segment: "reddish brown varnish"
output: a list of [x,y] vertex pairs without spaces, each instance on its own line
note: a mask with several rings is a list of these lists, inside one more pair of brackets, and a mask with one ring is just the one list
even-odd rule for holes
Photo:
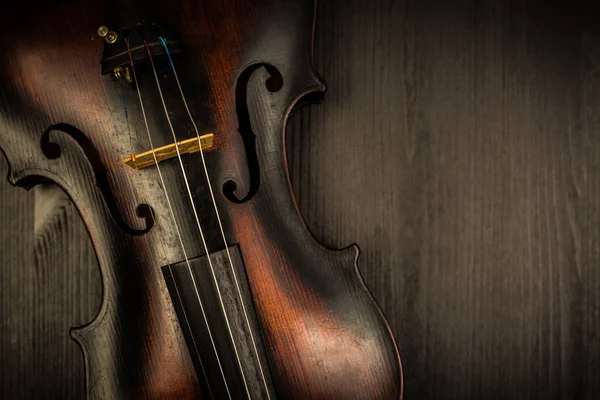
[[[240,247],[278,399],[392,399],[402,397],[402,380],[400,359],[389,327],[357,272],[357,247],[335,252],[315,242],[299,214],[288,179],[285,146],[285,124],[295,102],[307,93],[324,90],[324,83],[314,70],[312,56],[315,3],[311,0],[213,0],[145,3],[177,33],[187,52],[182,78],[189,101],[197,113],[200,129],[215,132],[216,149],[206,156],[229,243]],[[151,170],[134,171],[120,161],[133,150],[129,133],[142,144],[144,136],[137,111],[137,125],[127,124],[122,111],[122,85],[100,74],[99,63],[104,42],[94,34],[114,9],[98,1],[67,1],[56,4],[34,0],[23,0],[0,13],[0,145],[10,163],[10,182],[28,186],[39,176],[57,182],[74,201],[88,229],[102,270],[104,297],[98,316],[89,324],[72,332],[81,347],[86,359],[88,397],[94,398],[197,398],[203,395],[159,267],[183,260],[173,238],[173,226],[166,217],[162,194],[156,190],[157,174]],[[134,213],[139,204],[148,203],[158,215],[154,227],[146,235],[132,236],[119,229],[96,182],[90,162],[76,141],[57,131],[50,138],[61,147],[60,156],[51,160],[40,146],[41,133],[54,123],[71,123],[84,133],[98,150],[120,212],[134,229],[142,229],[145,223]],[[269,74],[261,67],[250,78],[246,97],[253,131],[256,135],[261,182],[258,192],[248,201],[237,205],[224,198],[220,187],[231,178],[238,184],[236,193],[240,199],[252,187],[245,149],[240,134],[235,90],[239,75],[252,63],[268,63],[276,67],[284,78],[281,90],[271,93],[263,84]],[[179,215],[191,215],[183,201],[175,203]],[[166,181],[173,193],[182,192],[175,179]],[[149,112],[158,115],[163,111],[150,101]],[[197,248],[193,256],[202,255],[202,249]]]

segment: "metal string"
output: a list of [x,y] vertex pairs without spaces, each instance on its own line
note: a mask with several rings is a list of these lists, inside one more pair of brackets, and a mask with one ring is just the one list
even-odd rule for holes
[[192,116],[185,97],[172,59],[165,38],[159,37],[164,47],[170,63],[181,97],[189,118],[193,125],[200,147],[200,152],[202,163],[213,205],[217,218],[221,234],[225,247],[229,262],[236,286],[237,291],[242,307],[246,323],[257,359],[260,372],[267,396],[270,400],[270,395],[256,343],[249,321],[249,319],[238,281],[237,275],[235,271],[220,216],[211,182],[206,164],[203,150],[201,144],[200,134],[196,124]]
[[[168,264],[169,272],[175,288],[176,294],[183,312],[187,327],[191,332],[191,325],[184,307],[177,283],[174,277],[171,264]],[[211,399],[214,399],[208,378],[197,347],[195,338],[191,335],[194,348],[201,366],[203,374],[207,383],[208,388]],[[131,131],[128,119],[129,115],[127,107],[125,90],[123,89],[122,97],[124,105],[125,117],[129,134],[131,148],[133,149],[133,145]],[[138,97],[140,97],[142,112],[145,119],[145,112],[138,87]],[[172,213],[174,223],[179,235],[179,229]],[[187,262],[187,256],[185,253],[185,248],[179,239]],[[165,255],[166,253],[164,243],[162,241],[161,246]],[[163,185],[169,206],[170,206],[170,202],[164,186]],[[155,218],[154,214],[151,210],[153,220]],[[159,170],[159,175],[162,181],[162,176]],[[156,162],[157,162],[155,154],[154,157]],[[133,64],[132,69],[133,71]],[[137,87],[137,80],[136,85]]]
[[[191,325],[184,307],[183,301],[180,294],[177,283],[174,276],[172,269],[171,264],[168,265],[169,272],[174,285],[177,297],[185,318],[186,325],[191,333]],[[193,335],[191,335],[192,341],[194,348],[202,369],[203,375],[207,383],[207,385],[211,399],[215,400],[212,391],[209,380],[206,374],[206,371],[202,362],[195,339]],[[161,247],[166,255],[165,247],[163,242],[161,242]]]
[[[184,256],[200,306],[203,318],[207,328],[210,339],[220,371],[224,381],[225,387],[230,400],[231,396],[227,382],[218,354],[205,312],[187,254],[171,203],[155,152],[146,115],[131,53],[129,40],[125,39],[134,81],[137,91],[147,135],[151,148],[153,156],[162,187],[166,198],[171,217],[173,221]],[[200,362],[201,367],[208,386],[211,397],[214,399],[208,378],[202,362],[194,336],[195,335],[191,335],[194,348]],[[188,318],[182,303],[178,288],[172,271],[171,264],[169,264],[169,271],[174,283],[178,298],[179,298],[187,325],[191,333],[191,326]]]
[[185,170],[177,143],[177,139],[168,112],[156,70],[149,47],[146,41],[144,40],[145,45],[150,61],[161,100],[163,107],[172,135],[179,162],[182,172],[184,181],[200,235],[201,239],[207,258],[218,296],[221,307],[229,334],[240,370],[247,395],[250,400],[252,398],[247,384],[245,375],[228,317],[216,276],[208,248],[199,219]]

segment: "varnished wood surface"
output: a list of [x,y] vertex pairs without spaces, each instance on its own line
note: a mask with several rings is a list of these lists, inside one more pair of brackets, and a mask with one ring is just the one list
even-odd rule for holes
[[[318,21],[316,63],[329,88],[324,104],[300,110],[291,123],[289,140],[293,181],[303,214],[316,237],[332,247],[344,247],[355,241],[361,248],[361,271],[395,331],[404,362],[406,398],[594,399],[600,396],[598,327],[600,248],[600,77],[600,35],[586,9],[574,4],[526,2],[358,1],[323,1]],[[68,398],[83,395],[83,362],[78,346],[68,337],[68,327],[90,321],[99,305],[101,290],[94,258],[72,206],[66,205],[55,192],[46,190],[23,191],[2,181],[0,193],[1,236],[0,394],[4,398]],[[48,210],[43,206],[54,197],[59,205]]]
[[[39,186],[29,192],[9,186],[4,179],[2,183],[0,210],[2,225],[0,247],[2,298],[0,333],[0,371],[1,377],[0,398],[51,398],[55,399],[82,398],[84,391],[84,365],[81,350],[69,336],[70,327],[82,325],[90,320],[97,312],[102,292],[97,261],[76,210],[60,189],[53,185]],[[6,162],[2,160],[0,170],[4,177],[6,173]]]
[[[358,247],[335,251],[322,246],[310,235],[294,199],[287,167],[284,138],[289,112],[301,96],[325,90],[313,62],[314,0],[223,1],[219,0],[187,1],[170,5],[140,1],[112,10],[104,0],[63,4],[49,15],[41,12],[39,0],[19,3],[1,18],[1,41],[7,55],[0,64],[0,146],[10,165],[9,182],[25,187],[41,177],[59,184],[73,201],[90,236],[101,270],[103,294],[100,310],[89,324],[70,332],[83,351],[86,369],[86,391],[89,399],[134,398],[138,399],[191,398],[207,397],[268,399],[267,390],[282,398],[307,399],[347,398],[360,399],[402,398],[402,375],[398,350],[388,324],[357,270]],[[138,92],[98,73],[96,56],[103,43],[88,36],[105,20],[132,43],[147,46],[150,65],[130,62]],[[134,171],[122,164],[120,154],[138,153],[144,134],[134,127],[147,126],[146,148],[189,139],[189,119],[195,119],[199,132],[217,132],[215,148],[205,157],[184,156],[145,171]],[[161,66],[147,42],[160,42],[155,33],[140,35],[134,21],[154,13],[162,14],[157,23],[170,26],[186,45],[189,58],[180,61],[177,76],[167,63]],[[207,258],[213,281],[202,279],[168,293],[160,266],[189,260],[188,275],[204,253]],[[250,291],[244,290],[244,278],[233,272],[235,261],[211,263],[213,253],[230,244],[238,244]],[[190,110],[188,119],[173,80],[188,88]],[[130,49],[122,41],[103,47],[105,56]],[[215,305],[223,313],[202,311],[214,298],[212,284],[217,288]],[[260,350],[251,327],[259,325],[265,351]],[[227,275],[221,268],[232,269],[232,287],[216,279]],[[191,364],[197,343],[200,348],[200,372]],[[61,20],[66,30],[43,35]],[[191,343],[184,345],[184,334],[190,328]],[[139,229],[134,221],[145,218],[145,229]],[[131,107],[136,95],[140,108]],[[53,44],[64,43],[57,52]],[[246,311],[253,304],[256,314]]]

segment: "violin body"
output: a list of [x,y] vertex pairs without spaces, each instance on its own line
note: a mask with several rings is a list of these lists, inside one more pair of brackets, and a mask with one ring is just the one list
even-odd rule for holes
[[[87,397],[100,399],[163,398],[397,399],[402,396],[402,370],[397,348],[386,320],[357,272],[358,247],[332,251],[316,242],[305,225],[295,201],[288,174],[285,147],[286,123],[293,108],[306,96],[326,89],[314,68],[312,55],[316,3],[312,0],[218,0],[170,2],[141,2],[65,1],[56,4],[34,0],[24,0],[12,5],[0,15],[0,47],[4,53],[0,65],[0,146],[10,164],[9,182],[26,188],[47,179],[58,184],[74,202],[88,230],[101,270],[104,297],[98,314],[88,325],[72,329],[72,338],[79,344],[85,357]],[[203,153],[181,154],[146,168],[136,169],[122,161],[129,156],[196,137],[196,132],[214,134],[212,145]],[[127,78],[117,79],[112,62],[126,66],[123,50],[125,37],[136,44]],[[151,32],[156,21],[174,52],[172,62]],[[95,33],[104,24],[119,36],[114,44]],[[150,57],[144,58],[140,38],[148,39]]]

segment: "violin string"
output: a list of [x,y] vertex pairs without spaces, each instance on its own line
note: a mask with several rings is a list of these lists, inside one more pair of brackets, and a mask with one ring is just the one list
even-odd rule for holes
[[194,202],[192,192],[187,177],[177,142],[177,138],[173,126],[171,122],[162,91],[161,87],[151,53],[150,48],[144,39],[144,44],[148,54],[163,107],[164,112],[171,131],[177,155],[188,194],[189,198],[203,246],[205,251],[217,293],[226,324],[227,329],[233,346],[237,362],[239,366],[242,378],[248,398],[251,399],[251,395],[248,386],[236,344],[222,296],[208,248],[196,208]]
[[241,303],[246,323],[257,359],[260,372],[268,399],[270,399],[270,395],[256,343],[250,323],[245,304],[240,288],[227,241],[213,190],[201,144],[201,140],[199,131],[189,108],[178,77],[175,66],[172,59],[165,38],[159,37],[165,49],[167,55],[186,111],[195,131],[200,148],[200,154],[205,175],[221,234],[225,247],[229,263],[235,283],[237,292]]
[[[191,325],[188,317],[184,307],[183,301],[181,297],[177,283],[174,276],[171,264],[168,264],[168,268],[176,293],[177,298],[179,302],[181,308],[183,312],[186,324],[186,325],[191,333]],[[214,400],[214,398],[208,377],[207,377],[205,368],[200,357],[197,345],[194,337],[191,334],[192,342],[202,370],[208,389],[211,399]],[[161,247],[163,251],[163,254],[166,254],[165,244],[161,241]],[[154,219],[154,214],[151,209],[151,213]]]
[[[179,303],[184,314],[186,325],[191,333],[191,325],[184,307],[177,283],[173,273],[171,264],[168,264],[168,268],[176,293]],[[208,378],[198,350],[195,338],[191,335],[193,345],[203,373],[204,378],[205,378],[211,399],[214,399]],[[131,151],[133,154],[134,152],[131,131],[129,120],[129,115],[127,107],[125,89],[123,88],[122,94],[124,106],[125,116],[130,141]],[[138,96],[139,96],[143,115],[145,120],[145,112],[138,87]],[[180,238],[180,243],[182,247],[186,261],[189,262],[182,243]],[[161,241],[161,247],[165,255],[166,253],[164,243]],[[151,209],[152,218],[155,219],[154,211]],[[156,163],[158,167],[156,156],[157,155],[153,154]],[[167,202],[170,203],[167,192],[165,194],[167,197]],[[162,181],[162,176],[159,170],[159,175]],[[173,220],[176,226],[176,222],[172,214]],[[144,122],[147,126],[147,121]],[[163,184],[163,189],[166,190]],[[132,71],[134,68],[132,64]],[[175,229],[178,229],[177,225]],[[137,87],[137,80],[136,85]]]
[[[140,106],[147,134],[154,160],[170,213],[185,260],[189,272],[191,276],[193,285],[201,310],[202,315],[206,326],[215,355],[225,386],[229,399],[231,400],[231,396],[227,382],[218,354],[212,334],[206,315],[203,304],[200,297],[198,289],[185,248],[179,227],[176,221],[174,212],[159,165],[154,149],[154,147],[150,132],[140,89],[138,83],[133,60],[131,53],[129,40],[125,39],[135,85],[140,103]],[[206,380],[211,397],[214,399],[208,378],[200,356],[198,348],[193,334],[191,334],[192,342]],[[169,264],[169,270],[175,286],[177,295],[180,301],[187,325],[191,333],[191,326],[188,318],[182,303],[181,298],[172,270],[171,264]]]
[[[177,233],[188,268],[191,272],[191,268],[189,261],[174,214],[162,175],[159,168],[151,137],[149,132],[149,128],[141,95],[130,50],[129,40],[126,41],[129,56],[138,96],[145,125],[153,155],[163,190],[164,190],[167,202]],[[169,271],[175,287],[176,293],[183,311],[185,320],[188,327],[191,332],[191,326],[180,295],[178,287],[173,274],[171,264],[168,264]],[[194,348],[200,363],[209,391],[211,398],[214,399],[208,378],[203,364],[200,357],[198,348],[193,335],[191,335]],[[199,299],[203,315],[204,315],[204,311],[202,303]],[[210,333],[207,320],[205,316],[205,320]],[[224,375],[223,376],[227,388],[227,384]],[[218,357],[215,348],[215,353],[219,362]],[[164,243],[163,245],[163,253],[164,251]]]
[[[168,267],[171,278],[173,282],[177,297],[179,301],[180,306],[183,312],[187,327],[188,327],[194,348],[200,364],[204,377],[206,381],[210,396],[214,400],[214,397],[211,389],[210,382],[206,374],[206,371],[202,362],[196,342],[194,337],[191,333],[191,325],[188,318],[178,287],[172,269],[171,264],[169,264]],[[165,252],[164,244],[162,244],[163,252]],[[225,380],[225,385],[228,392],[227,384]]]

